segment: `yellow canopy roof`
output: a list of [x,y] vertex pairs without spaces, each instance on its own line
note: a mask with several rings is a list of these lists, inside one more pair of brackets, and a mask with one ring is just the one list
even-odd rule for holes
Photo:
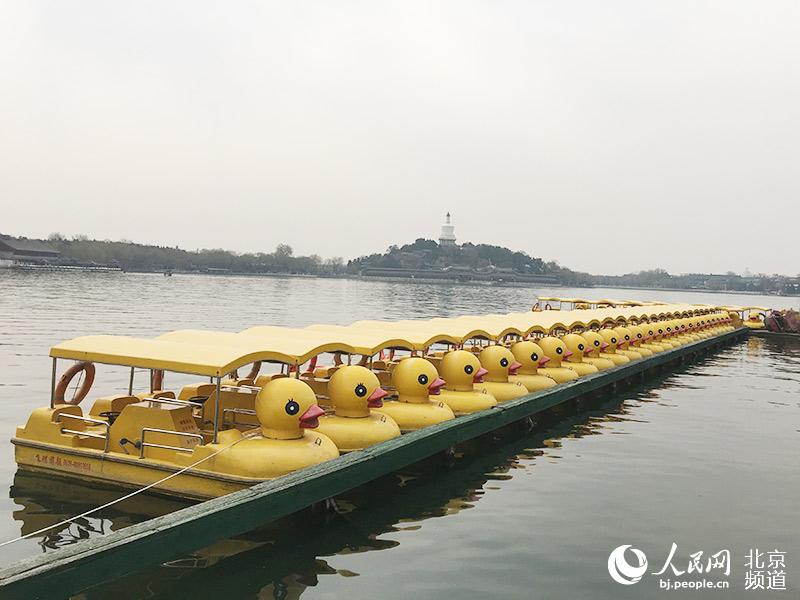
[[101,335],[75,338],[52,347],[50,353],[51,357],[149,369],[159,369],[215,377],[224,375],[242,366],[260,360],[273,360],[282,361],[288,357],[272,352],[266,352],[233,344],[206,345],[197,343],[186,343],[161,339],[146,339],[118,336]]
[[307,327],[303,331],[324,338],[344,341],[352,345],[356,354],[371,356],[385,349],[421,350],[431,343],[425,344],[410,332],[397,328],[357,329],[350,327],[320,324]]
[[458,318],[452,319],[438,318],[429,320],[415,319],[392,322],[376,321],[358,321],[347,327],[356,330],[375,330],[385,332],[402,332],[405,337],[413,338],[418,348],[427,347],[434,343],[440,343],[463,344],[466,340],[478,337],[480,338],[493,339],[491,334],[482,327],[475,327],[475,323],[471,321],[459,321]]
[[384,349],[393,348],[421,350],[437,343],[462,344],[469,339],[480,338],[500,340],[509,335],[526,335],[534,332],[547,333],[557,329],[567,330],[623,320],[701,314],[714,310],[768,310],[761,307],[715,307],[686,304],[661,304],[584,310],[528,312],[422,320],[416,319],[393,322],[381,321],[360,321],[349,326],[316,325],[302,329],[267,326],[251,328],[239,333],[195,330],[183,330],[167,333],[152,340],[118,336],[87,336],[67,341],[52,347],[50,355],[54,357],[152,369],[160,369],[211,376],[221,376],[249,363],[263,361],[300,365],[323,352],[341,352],[371,356]]
[[254,359],[289,364],[302,364],[320,353],[338,351],[350,353],[358,352],[353,346],[343,341],[317,335],[307,335],[304,329],[284,328],[280,327],[262,328],[256,327],[241,333],[236,333],[200,330],[181,330],[164,334],[155,339],[176,342],[214,346],[227,346],[239,349],[250,354],[258,354],[263,357]]

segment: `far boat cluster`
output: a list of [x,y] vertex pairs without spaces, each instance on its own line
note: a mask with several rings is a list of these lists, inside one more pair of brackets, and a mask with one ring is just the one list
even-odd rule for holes
[[[25,426],[19,427],[13,440],[20,468],[137,488],[152,486],[155,491],[195,499],[218,496],[396,438],[400,435],[482,411],[488,415],[499,405],[589,376],[741,328],[745,309],[700,305],[541,298],[530,312],[397,321],[360,321],[348,326],[316,325],[304,328],[261,326],[236,333],[182,329],[150,339],[103,335],[80,337],[52,347],[51,405],[34,410]],[[95,376],[95,363],[129,367],[128,393],[97,398],[86,414],[79,404],[88,395]],[[167,389],[165,372],[192,374],[199,380],[178,390]],[[134,391],[136,369],[149,371],[149,389],[140,393]],[[58,360],[77,360],[57,381]],[[70,397],[70,381],[80,375],[82,384]],[[261,373],[262,364],[273,364],[272,373]]]

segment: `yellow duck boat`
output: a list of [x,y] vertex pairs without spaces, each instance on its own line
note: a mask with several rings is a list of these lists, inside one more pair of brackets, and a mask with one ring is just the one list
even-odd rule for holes
[[490,394],[499,402],[503,402],[524,396],[529,392],[522,383],[510,381],[510,376],[514,376],[521,365],[515,359],[513,354],[509,349],[499,345],[485,347],[479,354],[480,363],[487,372],[482,383],[475,384],[475,389],[484,390]]
[[[54,358],[52,406],[35,409],[24,426],[18,427],[13,440],[17,464],[24,470],[53,472],[72,477],[135,487],[157,484],[160,492],[198,499],[219,496],[336,457],[339,453],[334,443],[324,435],[314,431],[322,412],[310,387],[297,379],[276,379],[251,397],[254,409],[247,412],[258,424],[244,432],[236,428],[222,429],[222,411],[218,412],[211,429],[203,416],[210,404],[222,407],[224,394],[221,384],[221,373],[230,371],[208,358],[221,353],[195,348],[180,348],[151,341],[127,339],[125,345],[164,359],[144,359],[144,355],[120,350],[118,341],[110,336],[94,336],[56,347],[50,353]],[[66,402],[62,393],[70,382],[67,377],[55,386],[55,366],[57,357],[92,359],[96,362],[167,370],[180,363],[179,371],[217,377],[216,396],[182,400],[174,398],[174,394],[155,391],[150,394],[109,396],[97,399],[87,416],[78,404],[86,395],[93,379],[76,397]],[[68,374],[84,371],[94,375],[94,362],[81,361]],[[236,409],[228,409],[227,415],[235,415]]]
[[641,347],[640,345],[641,339],[636,337],[636,335],[631,328],[634,325],[629,325],[629,326],[617,328],[627,346],[627,350],[630,351],[636,352],[646,359],[655,353],[650,349]]
[[643,358],[643,354],[633,349],[631,345],[631,332],[621,327],[615,327],[610,329],[601,330],[601,335],[610,340],[616,344],[616,353],[627,357],[631,360],[639,360]]
[[633,335],[634,349],[638,351],[643,348],[650,351],[653,354],[657,354],[663,352],[669,348],[653,342],[652,336],[648,335],[644,327],[637,325],[633,325],[628,327]]
[[397,398],[386,402],[377,412],[390,416],[399,426],[402,431],[412,431],[456,418],[454,413],[446,403],[430,398],[437,396],[446,382],[438,376],[436,368],[428,361],[419,357],[405,357],[391,371],[392,384],[397,393]]
[[529,393],[536,392],[554,387],[557,383],[552,378],[538,374],[538,369],[546,364],[550,360],[545,356],[541,347],[533,341],[526,340],[513,343],[510,349],[516,361],[521,365],[518,370],[516,375],[509,376],[509,381],[513,383],[520,383],[525,386]]
[[580,376],[575,370],[564,367],[562,361],[567,359],[571,354],[562,340],[551,336],[539,338],[538,343],[548,361],[548,366],[539,369],[538,372],[552,379],[558,383],[565,383],[576,379]]
[[615,353],[616,343],[612,344],[604,339],[597,331],[588,330],[582,333],[582,337],[587,341],[589,347],[587,356],[590,358],[601,358],[610,361],[616,366],[628,363],[630,360],[627,356],[620,355]]
[[[598,334],[608,346],[604,351],[608,354],[612,354],[617,357],[616,362],[621,358],[626,359],[628,362],[642,358],[640,354],[631,352],[625,352],[622,347],[622,343],[618,331],[614,328],[605,328],[598,330]],[[616,364],[625,364],[619,362]]]
[[476,384],[482,384],[484,376],[489,372],[483,367],[474,353],[463,350],[454,350],[444,354],[437,367],[439,373],[446,383],[439,394],[438,399],[448,405],[455,415],[462,415],[486,409],[496,405],[497,401],[495,397],[485,389],[476,389]]
[[615,365],[613,361],[602,358],[589,356],[593,348],[583,335],[572,333],[565,335],[562,339],[572,354],[567,360],[566,366],[575,370],[581,375],[586,375],[613,368]]
[[387,397],[387,392],[381,388],[377,376],[371,371],[363,366],[351,365],[337,368],[331,377],[326,388],[328,395],[328,402],[334,412],[320,417],[317,431],[328,436],[342,453],[358,450],[377,443],[400,436],[401,432],[397,423],[389,415],[371,411],[383,407],[383,398]]

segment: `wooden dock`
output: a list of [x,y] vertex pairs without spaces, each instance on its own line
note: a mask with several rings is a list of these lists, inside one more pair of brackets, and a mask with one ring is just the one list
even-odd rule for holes
[[717,337],[703,340],[564,384],[499,405],[493,408],[423,429],[377,445],[253,487],[211,500],[98,537],[20,561],[0,571],[0,596],[4,599],[23,599],[65,597],[92,586],[121,577],[184,555],[219,540],[239,535],[444,451],[456,445],[532,416],[558,405],[673,363],[686,361],[696,355],[744,338],[750,333],[746,327]]

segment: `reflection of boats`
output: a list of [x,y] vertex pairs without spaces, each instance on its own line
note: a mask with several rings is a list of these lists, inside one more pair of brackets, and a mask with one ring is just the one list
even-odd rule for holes
[[[119,489],[93,484],[66,480],[19,469],[8,494],[21,508],[13,512],[14,519],[20,522],[20,535],[27,535],[58,524],[95,507],[104,505],[120,497]],[[127,499],[90,516],[74,520],[43,532],[35,538],[44,551],[52,550],[154,518],[187,507],[188,503],[177,499],[154,495],[141,494]],[[261,543],[238,538],[218,542],[187,557],[165,563],[164,567],[179,568],[209,566],[221,558],[231,556]]]
[[[56,524],[95,507],[105,504],[120,497],[119,489],[75,482],[22,470],[15,474],[9,495],[21,508],[13,512],[14,519],[21,522],[21,535],[25,535]],[[145,520],[183,508],[187,503],[158,496],[140,495],[115,505],[99,513],[45,532],[39,543],[45,549],[52,549]]]

